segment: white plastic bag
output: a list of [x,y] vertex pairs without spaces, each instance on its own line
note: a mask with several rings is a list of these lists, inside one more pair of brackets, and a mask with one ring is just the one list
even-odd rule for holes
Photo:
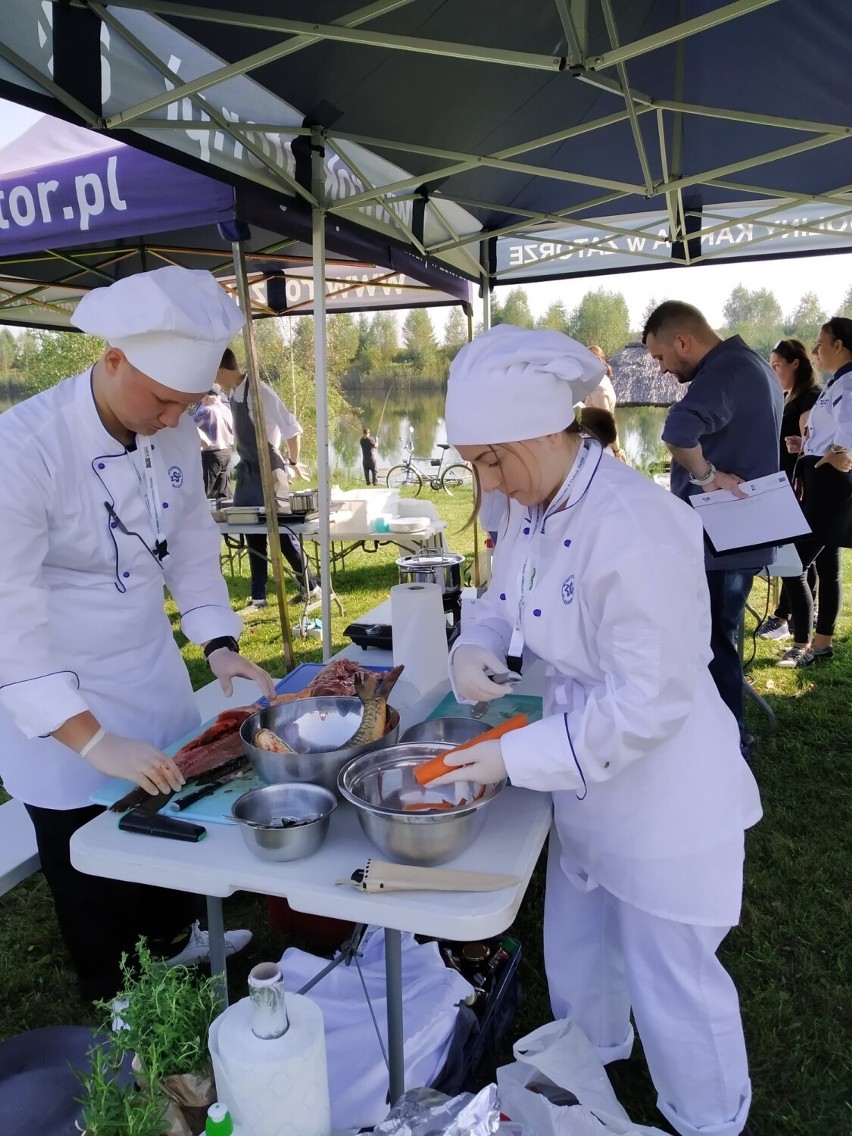
[[[378,928],[369,928],[362,941],[359,956],[360,976],[356,964],[337,966],[306,994],[323,1010],[333,1128],[372,1127],[387,1117],[388,1074],[362,987],[362,976],[370,997],[383,1045],[387,1048],[387,1010],[384,936]],[[456,971],[445,966],[435,942],[419,944],[410,933],[402,934],[403,1023],[405,1060],[405,1083],[411,1088],[430,1084],[442,1068],[455,1030],[459,1003],[472,993],[472,986]],[[283,955],[280,965],[286,988],[296,991],[326,965],[328,961],[290,947]]]
[[[618,1101],[596,1052],[580,1028],[570,1018],[550,1023],[520,1039],[513,1047],[515,1062],[496,1070],[501,1111],[514,1121],[525,1122],[540,1136],[664,1136],[658,1128],[634,1125]],[[527,1087],[536,1084],[567,1089],[580,1103],[572,1105],[554,1105],[546,1096]]]

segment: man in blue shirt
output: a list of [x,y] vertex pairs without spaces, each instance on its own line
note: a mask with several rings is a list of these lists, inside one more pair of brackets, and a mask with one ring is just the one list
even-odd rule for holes
[[[779,471],[778,441],[783,403],[781,391],[770,366],[737,335],[723,341],[712,329],[699,310],[681,301],[667,301],[651,312],[643,332],[643,342],[664,373],[670,373],[689,386],[682,400],[670,407],[662,437],[672,454],[671,491],[686,501],[694,494],[725,488],[740,496],[739,483]],[[742,671],[736,638],[755,573],[775,560],[775,547],[745,548],[719,555],[706,548],[705,561],[711,604],[711,648],[714,656],[709,667],[720,694],[738,721],[745,756],[752,738],[745,727]]]

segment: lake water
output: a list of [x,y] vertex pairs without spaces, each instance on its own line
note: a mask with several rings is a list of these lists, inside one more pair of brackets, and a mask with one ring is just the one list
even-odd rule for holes
[[[377,459],[379,470],[385,470],[405,458],[404,444],[409,435],[409,427],[413,427],[414,456],[424,465],[430,457],[441,455],[436,444],[447,441],[443,417],[444,391],[431,389],[390,387],[346,392],[348,400],[357,407],[355,415],[336,424],[330,440],[332,474],[359,476],[362,472],[359,441],[363,427],[369,427],[378,441]],[[667,459],[669,453],[660,439],[667,409],[659,407],[617,407],[616,414],[620,443],[632,465],[646,468],[653,462]]]
[[[339,421],[330,431],[330,442],[332,475],[359,477],[362,473],[360,439],[363,426],[369,426],[378,441],[378,467],[384,471],[405,458],[404,442],[409,437],[409,427],[413,427],[414,454],[425,466],[431,456],[440,456],[436,444],[447,441],[443,417],[444,391],[427,388],[395,386],[347,392],[347,398],[356,408],[354,413]],[[667,409],[656,407],[618,407],[616,411],[620,442],[632,465],[646,469],[652,462],[667,459],[668,452],[660,440]],[[12,404],[0,389],[0,412]]]

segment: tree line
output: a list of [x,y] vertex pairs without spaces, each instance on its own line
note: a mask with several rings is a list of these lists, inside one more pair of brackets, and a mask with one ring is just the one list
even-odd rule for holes
[[[440,386],[445,380],[449,363],[468,339],[468,320],[460,308],[451,309],[440,338],[427,308],[409,309],[403,317],[394,312],[331,315],[328,320],[327,367],[332,410],[346,411],[345,390],[356,402],[358,388],[396,383]],[[599,344],[608,356],[641,337],[641,328],[631,328],[627,304],[622,293],[603,288],[587,291],[576,308],[569,310],[563,301],[554,301],[540,317],[533,316],[526,291],[519,286],[492,298],[492,322],[559,330],[586,344]],[[30,329],[15,337],[8,329],[0,329],[0,379],[5,379],[7,403],[46,388],[63,377],[85,370],[99,356],[104,344],[92,336]],[[815,292],[805,292],[791,312],[785,314],[771,289],[749,289],[740,284],[732,290],[723,308],[725,325],[716,329],[723,337],[738,333],[765,357],[780,338],[795,337],[812,347],[820,325],[831,315],[852,316],[852,286],[836,312],[825,313]],[[314,329],[312,316],[259,320],[255,325],[262,374],[309,424],[313,417]],[[648,315],[666,296],[650,300],[642,317],[643,324]]]

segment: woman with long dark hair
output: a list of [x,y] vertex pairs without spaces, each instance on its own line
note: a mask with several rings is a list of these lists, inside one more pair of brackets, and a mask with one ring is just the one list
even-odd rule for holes
[[[784,404],[779,443],[779,465],[791,482],[798,455],[788,449],[785,439],[802,437],[807,419],[820,394],[821,387],[814,370],[808,350],[799,339],[781,339],[772,350],[769,360],[784,394]],[[778,640],[790,639],[789,619],[791,611],[786,579],[782,581],[779,601],[774,613],[764,620],[756,632],[763,638]],[[819,567],[823,566],[826,571],[831,571],[831,550],[824,549],[809,573],[808,582],[813,596]]]
[[[803,567],[802,575],[788,579],[788,589],[791,605],[794,642],[779,662],[782,667],[802,667],[833,657],[833,632],[841,601],[840,547],[852,547],[852,320],[836,316],[820,328],[815,350],[820,367],[834,373],[811,410],[805,440],[792,437],[787,443],[791,452],[800,452],[794,476],[799,489],[803,511],[812,531],[811,536],[795,543]],[[835,547],[833,571],[820,580],[820,601],[816,631],[812,637],[813,615],[813,597],[807,583],[807,572],[822,550]]]

